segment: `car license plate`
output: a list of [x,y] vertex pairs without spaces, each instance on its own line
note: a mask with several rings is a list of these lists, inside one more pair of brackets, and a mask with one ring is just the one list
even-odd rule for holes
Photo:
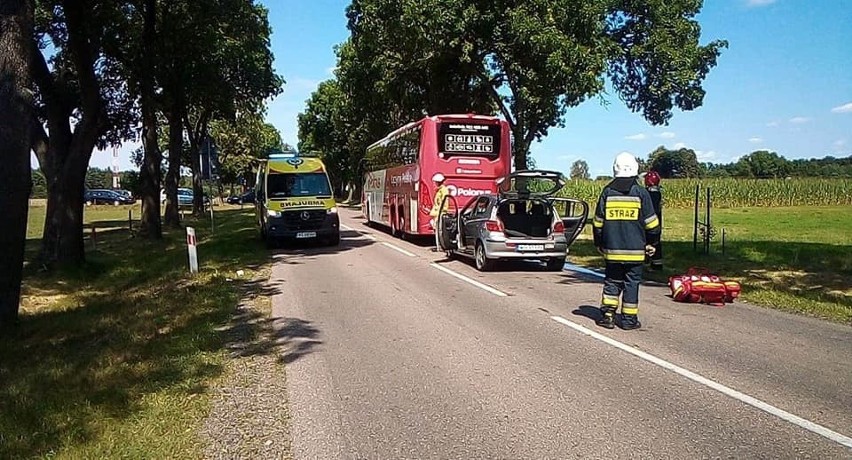
[[518,248],[518,251],[543,251],[544,249],[544,245],[542,244],[519,244],[517,248]]
[[316,232],[299,232],[295,235],[297,239],[308,238],[313,238],[317,236]]

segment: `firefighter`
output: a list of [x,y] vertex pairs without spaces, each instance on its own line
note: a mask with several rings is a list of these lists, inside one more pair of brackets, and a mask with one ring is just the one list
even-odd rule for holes
[[[663,225],[662,202],[662,196],[660,182],[660,176],[656,171],[650,170],[644,177],[645,186],[650,195],[654,210],[659,220],[661,231]],[[649,256],[650,268],[653,270],[662,270],[663,267],[661,238],[654,246],[654,250],[653,255]]]
[[639,289],[645,257],[654,250],[652,245],[658,241],[660,233],[659,219],[654,211],[649,192],[638,184],[638,163],[634,156],[624,152],[616,157],[613,167],[614,179],[603,189],[597,204],[593,221],[594,244],[606,260],[606,268],[601,307],[601,318],[596,322],[599,326],[609,329],[615,328],[615,313],[621,305],[621,328],[627,330],[641,328],[638,316]]
[[446,205],[442,210],[441,206],[445,198],[449,193],[448,188],[444,185],[445,179],[444,175],[440,173],[437,173],[432,176],[432,180],[435,185],[436,189],[433,201],[433,205],[430,211],[431,225],[435,233],[435,241],[436,249],[439,253],[442,249],[439,240],[439,231],[440,233],[439,223],[441,222],[440,215],[446,211]]

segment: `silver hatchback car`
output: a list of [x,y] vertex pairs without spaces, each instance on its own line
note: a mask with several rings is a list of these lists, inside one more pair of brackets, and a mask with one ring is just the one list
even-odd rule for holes
[[587,203],[577,199],[552,197],[565,185],[564,176],[560,172],[533,170],[517,171],[498,181],[498,192],[480,195],[457,212],[443,215],[438,241],[449,257],[457,254],[474,258],[476,269],[483,271],[491,270],[499,260],[516,259],[536,259],[544,262],[548,270],[557,271],[562,269],[566,260],[568,248],[582,231],[585,225],[589,207]]

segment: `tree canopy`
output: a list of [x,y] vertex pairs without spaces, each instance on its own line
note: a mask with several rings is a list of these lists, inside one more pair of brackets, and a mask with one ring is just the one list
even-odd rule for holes
[[703,82],[727,42],[719,40],[700,45],[700,27],[695,18],[703,3],[697,0],[626,2],[603,0],[572,2],[563,0],[495,1],[435,0],[354,0],[347,10],[351,39],[340,49],[338,78],[344,91],[373,116],[367,129],[376,138],[372,125],[398,126],[423,114],[446,113],[466,108],[491,113],[492,107],[511,124],[516,169],[527,168],[529,144],[546,136],[550,128],[563,125],[566,110],[603,93],[608,85],[632,111],[637,112],[654,125],[667,123],[675,109],[692,110],[703,104]]

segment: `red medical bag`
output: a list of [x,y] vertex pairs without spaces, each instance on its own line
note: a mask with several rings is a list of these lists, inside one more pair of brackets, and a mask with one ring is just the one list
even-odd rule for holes
[[716,275],[712,274],[709,270],[701,268],[690,268],[686,274],[669,277],[669,283],[673,299],[680,302],[693,303],[704,303],[719,306],[732,302],[739,296],[741,289],[740,284],[734,281],[723,281]]

